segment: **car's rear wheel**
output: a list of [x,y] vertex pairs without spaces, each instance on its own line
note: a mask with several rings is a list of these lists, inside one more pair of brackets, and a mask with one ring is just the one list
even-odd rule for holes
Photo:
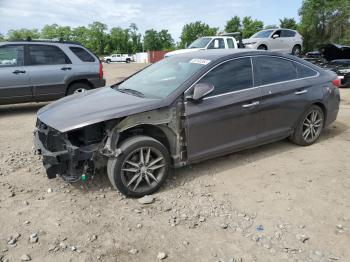
[[301,47],[298,45],[297,45],[293,47],[292,51],[292,55],[297,56],[299,57],[301,54]]
[[108,64],[112,61],[109,59],[107,59],[106,62]]
[[306,111],[299,122],[291,138],[293,142],[299,145],[306,146],[313,144],[320,136],[322,132],[324,125],[325,118],[322,110],[319,106],[314,105]]
[[108,160],[107,170],[108,176],[113,186],[125,195],[132,197],[141,197],[156,192],[162,185],[165,181],[168,175],[170,166],[170,159],[168,151],[165,146],[158,141],[148,136],[135,136],[124,141],[120,146],[122,153],[116,158],[112,158]]
[[90,86],[88,84],[84,83],[75,83],[70,86],[69,87],[67,91],[67,95],[70,95],[78,93],[82,93],[90,89]]
[[265,45],[261,45],[256,49],[261,50],[268,50],[267,46]]

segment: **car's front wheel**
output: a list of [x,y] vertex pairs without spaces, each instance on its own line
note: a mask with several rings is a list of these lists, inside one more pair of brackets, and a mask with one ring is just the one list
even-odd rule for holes
[[125,195],[132,197],[141,197],[156,192],[162,185],[164,183],[169,172],[170,164],[170,158],[167,148],[162,143],[148,136],[136,136],[125,140],[119,147],[122,152],[117,158],[112,158],[108,160],[107,169],[108,176],[113,186]]
[[313,144],[320,136],[322,132],[324,125],[325,118],[322,110],[319,106],[314,105],[306,111],[299,122],[295,130],[293,135],[291,136],[291,140],[295,143],[299,145],[306,146]]

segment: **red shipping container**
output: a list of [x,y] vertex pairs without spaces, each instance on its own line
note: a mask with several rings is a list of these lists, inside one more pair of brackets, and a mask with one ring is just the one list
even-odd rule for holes
[[148,57],[149,63],[154,63],[159,61],[163,59],[165,54],[169,51],[148,51]]

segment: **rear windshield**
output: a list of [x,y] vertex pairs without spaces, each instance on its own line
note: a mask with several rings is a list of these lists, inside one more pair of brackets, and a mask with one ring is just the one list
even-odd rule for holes
[[70,49],[81,61],[86,62],[95,62],[95,58],[89,53],[84,49],[80,47],[69,47]]

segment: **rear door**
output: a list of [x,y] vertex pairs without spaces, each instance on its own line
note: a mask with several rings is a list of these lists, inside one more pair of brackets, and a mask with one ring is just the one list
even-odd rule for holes
[[282,35],[283,41],[283,48],[282,52],[285,53],[291,53],[293,48],[295,44],[297,44],[295,37],[296,33],[294,31],[290,30],[282,30],[281,37]]
[[67,56],[58,46],[38,44],[31,44],[27,46],[27,50],[30,64],[27,68],[30,78],[31,83],[33,86],[33,93],[37,101],[44,100],[49,100],[58,98],[64,96],[66,91],[66,80],[72,76],[72,72],[73,66],[70,60]]
[[210,157],[223,154],[227,152],[247,146],[256,142],[259,119],[259,104],[261,95],[259,88],[253,88],[253,82],[251,60],[249,57],[245,57],[224,62],[213,69],[202,78],[198,83],[210,83],[214,85],[214,91],[205,98],[199,103],[193,103],[188,100],[185,104],[187,147],[187,154],[190,162],[197,161]]
[[[299,66],[305,67],[293,61],[281,57],[273,56],[258,56],[253,58],[254,72],[254,78],[257,85],[260,85],[262,96],[260,107],[262,124],[258,139],[264,140],[268,140],[286,136],[291,133],[296,123],[308,104],[308,95],[310,94],[311,84],[305,75],[302,76],[298,71]],[[317,75],[317,72],[312,70],[313,75]]]
[[16,44],[9,44],[0,46],[0,104],[23,102],[31,101],[33,98],[32,93],[32,89],[26,67],[24,65],[24,46]]

